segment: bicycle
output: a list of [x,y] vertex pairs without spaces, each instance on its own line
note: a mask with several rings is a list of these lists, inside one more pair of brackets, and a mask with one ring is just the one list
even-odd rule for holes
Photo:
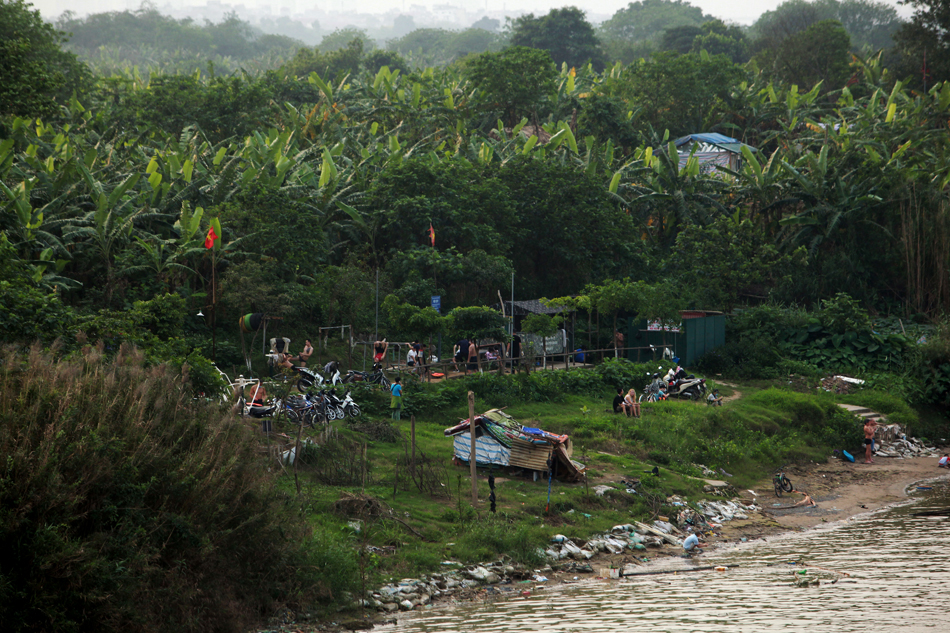
[[792,492],[794,488],[791,481],[786,477],[785,473],[780,471],[775,474],[773,480],[774,490],[777,497],[781,497],[783,492]]

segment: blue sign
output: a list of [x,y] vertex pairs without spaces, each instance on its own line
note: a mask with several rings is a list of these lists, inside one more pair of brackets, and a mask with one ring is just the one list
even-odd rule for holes
[[437,312],[441,313],[441,296],[437,295],[433,295],[431,298],[431,307],[435,309]]

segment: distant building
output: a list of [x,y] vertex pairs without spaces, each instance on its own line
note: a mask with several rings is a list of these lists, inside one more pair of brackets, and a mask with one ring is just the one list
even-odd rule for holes
[[698,160],[700,167],[703,172],[722,166],[734,171],[740,170],[742,163],[741,149],[744,145],[754,152],[758,150],[733,138],[717,133],[697,133],[678,138],[674,142],[679,155],[679,168],[685,167],[693,148],[696,147],[694,155]]

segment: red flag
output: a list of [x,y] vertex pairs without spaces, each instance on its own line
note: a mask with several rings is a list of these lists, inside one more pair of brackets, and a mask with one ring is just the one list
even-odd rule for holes
[[432,247],[436,246],[435,245],[435,231],[430,221],[429,234]]
[[213,226],[209,226],[209,230],[204,243],[206,249],[210,249],[213,248],[215,240],[219,239],[219,237],[215,232]]

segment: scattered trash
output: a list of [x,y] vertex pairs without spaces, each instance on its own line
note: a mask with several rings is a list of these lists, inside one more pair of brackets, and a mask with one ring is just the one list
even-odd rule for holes
[[542,575],[534,575],[532,579],[536,582],[545,582],[549,579],[548,578]]
[[898,458],[921,457],[938,457],[939,453],[936,447],[927,447],[919,440],[915,438],[908,438],[898,424],[879,425],[874,435],[877,442],[877,450],[874,455],[880,457]]

